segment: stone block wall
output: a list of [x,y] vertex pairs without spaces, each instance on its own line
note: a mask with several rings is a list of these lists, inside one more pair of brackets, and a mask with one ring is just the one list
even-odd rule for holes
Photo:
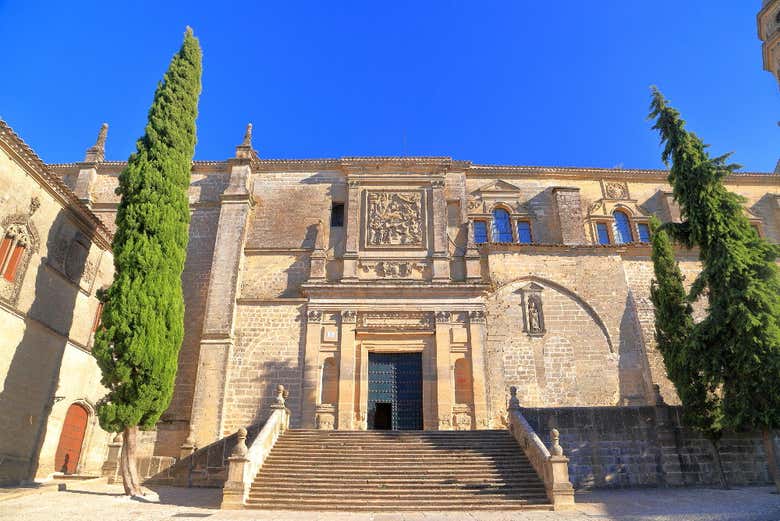
[[[559,429],[564,454],[570,458],[569,467],[570,479],[576,489],[633,487],[638,486],[672,486],[711,485],[719,482],[712,446],[704,437],[681,424],[681,408],[666,405],[657,407],[595,407],[523,408],[522,413],[544,442],[549,446],[551,428]],[[727,480],[730,485],[768,484],[771,480],[760,434],[754,433],[727,433],[720,442],[719,450]]]
[[274,390],[278,384],[283,384],[290,393],[286,403],[292,412],[292,427],[296,426],[300,415],[304,333],[305,323],[304,319],[305,305],[299,304],[276,303],[263,305],[238,305],[236,319],[236,342],[228,367],[228,380],[226,385],[224,435],[232,434],[240,427],[245,427],[265,421],[272,411],[270,407],[275,396]]

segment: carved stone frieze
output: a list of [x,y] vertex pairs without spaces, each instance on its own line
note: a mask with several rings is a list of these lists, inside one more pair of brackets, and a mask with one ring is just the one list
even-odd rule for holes
[[434,324],[434,320],[433,313],[429,312],[372,312],[368,313],[361,313],[359,319],[359,327],[367,329],[411,330],[429,330],[433,328]]
[[471,311],[469,314],[469,321],[475,323],[484,323],[485,321],[485,315],[484,311]]
[[331,404],[323,404],[317,406],[315,416],[315,425],[318,430],[332,430],[335,428],[336,410],[335,406]]
[[419,247],[423,246],[422,191],[414,191],[392,192],[386,191],[372,191],[367,193],[367,199],[366,246],[412,246]]
[[450,323],[452,316],[451,312],[445,311],[437,311],[435,314],[435,318],[437,323],[441,323],[443,324]]
[[308,310],[307,318],[309,322],[318,322],[321,320],[322,316],[322,312],[317,310],[310,310],[309,312]]
[[341,312],[341,318],[343,323],[355,323],[356,321],[357,313],[353,310],[345,310]]
[[453,406],[453,426],[454,430],[472,430],[472,416],[471,409],[468,405],[462,404],[457,404]]
[[371,262],[360,260],[360,267],[365,273],[374,272],[379,278],[410,278],[414,276],[415,272],[422,273],[428,266],[426,262],[408,261],[383,261]]

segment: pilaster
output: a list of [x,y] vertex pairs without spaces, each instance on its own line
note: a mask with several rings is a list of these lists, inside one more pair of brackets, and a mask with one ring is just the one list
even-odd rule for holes
[[464,255],[466,266],[466,277],[468,282],[482,282],[481,258],[474,239],[474,222],[470,220],[468,224],[468,231],[467,246],[465,256]]
[[447,251],[447,211],[445,195],[444,191],[445,187],[445,183],[444,179],[437,179],[432,182],[433,229],[433,280],[448,281],[450,278],[450,263]]
[[435,342],[437,390],[436,394],[438,423],[438,430],[452,430],[452,400],[453,396],[452,381],[452,370],[450,360],[450,327],[451,313],[444,311],[440,311],[435,313]]
[[316,310],[310,310],[307,314],[306,339],[304,359],[302,407],[301,412],[302,416],[301,421],[302,428],[308,429],[315,428],[316,407],[318,403],[318,390],[320,377],[319,358],[320,341],[322,332],[322,327],[321,323],[322,313]]
[[355,385],[356,330],[356,312],[351,310],[341,312],[341,324],[339,358],[338,416],[338,430],[349,430],[353,429]]
[[223,424],[225,389],[229,375],[229,360],[234,347],[233,335],[235,308],[243,246],[245,241],[248,219],[253,202],[249,184],[251,176],[250,158],[232,159],[229,184],[221,198],[220,213],[207,296],[195,391],[193,401],[189,441],[201,447],[221,437],[223,433]]
[[489,427],[489,422],[487,417],[486,392],[484,352],[485,345],[484,341],[485,337],[485,315],[483,311],[473,311],[469,313],[468,325],[472,367],[474,411],[475,424],[477,429],[485,429]]
[[345,252],[343,258],[343,278],[347,280],[357,280],[357,269],[358,247],[360,228],[359,208],[360,204],[359,194],[360,192],[360,185],[358,181],[350,180],[348,183],[348,191],[347,202],[345,210],[346,214],[346,222],[344,223],[346,227]]

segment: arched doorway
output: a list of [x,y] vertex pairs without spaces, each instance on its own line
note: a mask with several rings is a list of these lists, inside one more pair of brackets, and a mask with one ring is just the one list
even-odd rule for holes
[[76,472],[85,435],[89,414],[86,408],[79,404],[75,403],[69,407],[67,412],[61,433],[58,446],[55,457],[55,471],[67,474],[72,474]]

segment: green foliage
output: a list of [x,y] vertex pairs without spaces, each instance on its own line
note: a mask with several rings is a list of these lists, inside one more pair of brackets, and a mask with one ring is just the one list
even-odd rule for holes
[[718,440],[721,434],[720,400],[713,386],[697,368],[698,359],[707,354],[694,352],[699,345],[690,341],[694,325],[691,306],[683,284],[684,279],[675,258],[672,242],[666,232],[659,228],[660,222],[654,216],[650,222],[653,230],[652,241],[652,256],[655,278],[651,287],[651,297],[655,310],[655,333],[658,350],[662,355],[668,376],[675,388],[684,406],[683,419],[686,424],[704,433],[709,439]]
[[661,228],[685,246],[698,246],[703,270],[693,285],[689,300],[705,294],[709,303],[706,319],[694,326],[689,337],[690,362],[710,392],[716,391],[721,399],[722,427],[738,429],[772,429],[780,427],[780,279],[776,262],[778,248],[762,239],[751,226],[743,209],[744,199],[724,188],[723,179],[739,166],[725,163],[729,155],[711,158],[700,138],[687,130],[678,112],[670,106],[660,92],[654,89],[650,116],[664,143],[663,160],[671,166],[668,178],[684,222],[680,224],[668,223]]
[[128,427],[152,428],[170,403],[183,333],[184,308],[181,281],[187,246],[189,221],[188,190],[196,137],[197,104],[201,89],[201,51],[197,40],[188,27],[183,43],[156,90],[145,131],[120,178],[117,193],[121,198],[116,219],[117,229],[113,243],[115,274],[114,282],[103,297],[105,301],[101,330],[97,332],[93,352],[102,371],[102,384],[110,390],[98,406],[99,423],[105,430],[118,432]]

